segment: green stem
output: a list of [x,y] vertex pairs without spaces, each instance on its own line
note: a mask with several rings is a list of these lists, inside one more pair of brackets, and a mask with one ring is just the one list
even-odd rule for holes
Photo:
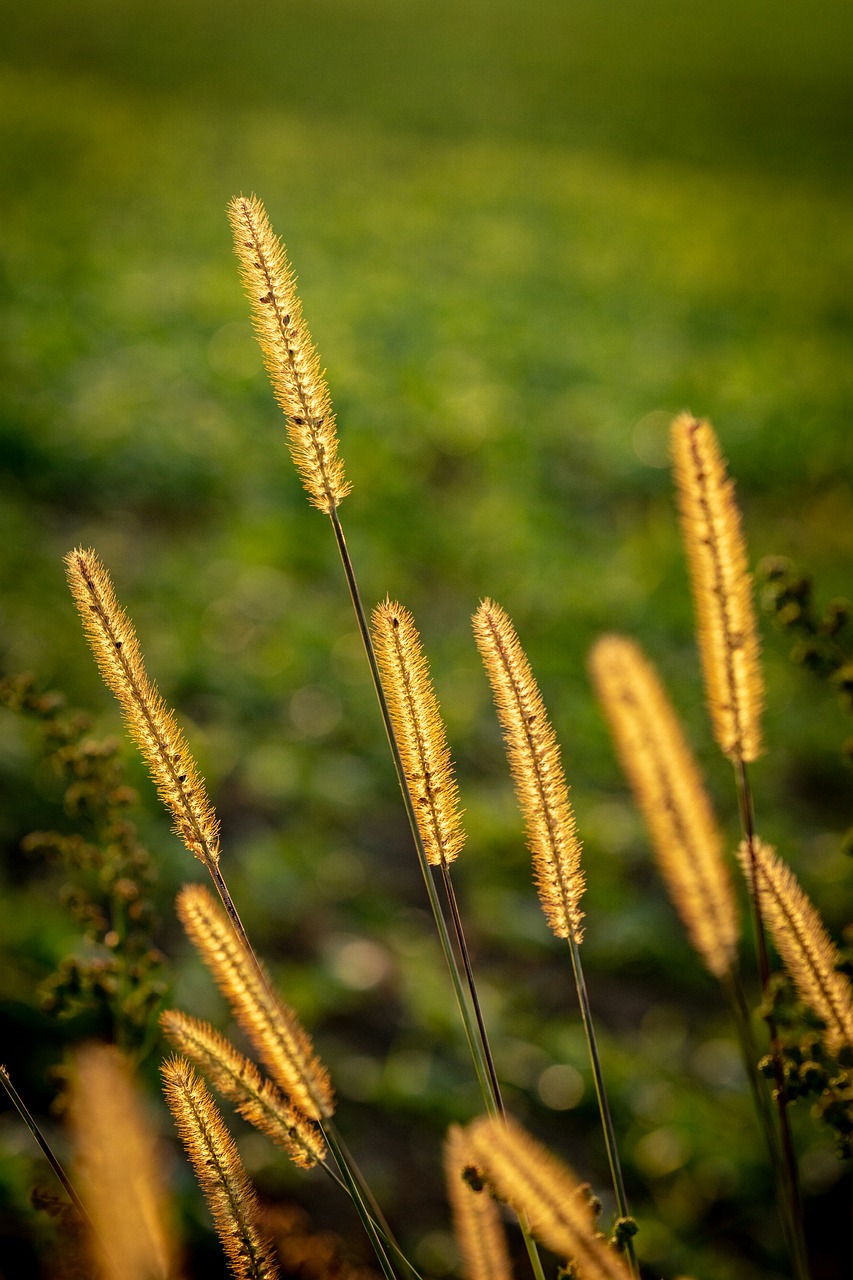
[[345,1184],[367,1235],[370,1240],[379,1263],[386,1280],[397,1280],[396,1274],[386,1252],[381,1233],[374,1220],[357,1182],[353,1176],[347,1159],[338,1142],[334,1127],[320,1122],[320,1129],[338,1166],[341,1177]]
[[[423,1280],[419,1273],[403,1253],[361,1175],[358,1173],[366,1199],[371,1210],[371,1216],[382,1239],[414,1280]],[[318,1166],[330,1180],[352,1200],[354,1200],[348,1185],[331,1167],[326,1160],[318,1162]],[[351,1173],[355,1168],[352,1156],[336,1128],[335,1135],[341,1154],[350,1166]]]
[[[588,1049],[612,1182],[616,1199],[618,1215],[622,1219],[630,1218],[630,1214],[612,1118],[604,1080],[578,942],[571,933],[568,939],[575,982]],[[626,1237],[625,1247],[632,1273],[638,1275],[637,1261],[632,1239]]]
[[487,1031],[477,990],[471,961],[457,900],[448,865],[443,861],[441,868],[445,894],[453,925],[459,951],[463,964],[490,1086],[491,1096],[499,1114],[505,1117],[505,1109]]
[[419,829],[379,670],[365,611],[337,510],[332,509],[331,520],[359,630],[372,678],[426,889],[443,953],[447,964],[464,1029],[486,1106],[490,1114],[499,1114],[499,1108],[491,1084],[485,1051],[473,1025],[470,1007],[466,999],[458,966]]
[[[383,722],[436,928],[447,965],[464,1030],[487,1111],[492,1115],[504,1117],[505,1112],[480,1004],[476,991],[473,970],[447,865],[442,866],[445,890],[467,978],[471,1007],[466,999],[461,977],[421,835],[390,713],[366,616],[352,562],[336,507],[331,509],[330,517],[359,631],[369,667]],[[526,1221],[520,1218],[520,1226],[536,1280],[545,1280],[538,1249]],[[476,1026],[472,1022],[471,1005],[474,1009]]]
[[757,1070],[758,1050],[752,1030],[747,1004],[739,977],[730,969],[721,979],[738,1036],[742,1058],[757,1116],[761,1124],[772,1165],[776,1168],[781,1154],[778,1133],[763,1081]]
[[[778,1127],[781,1164],[779,1175],[788,1216],[791,1224],[791,1261],[797,1280],[809,1280],[810,1274],[805,1236],[798,1172],[789,1119],[782,1061],[782,1050],[775,1018],[768,1012],[767,1019],[775,1087],[773,1091]],[[739,757],[734,761],[735,775],[742,832],[748,851],[750,864],[749,891],[753,919],[756,954],[762,994],[767,999],[770,972],[765,929],[757,885],[757,862],[755,854],[755,834],[753,800],[745,761]]]

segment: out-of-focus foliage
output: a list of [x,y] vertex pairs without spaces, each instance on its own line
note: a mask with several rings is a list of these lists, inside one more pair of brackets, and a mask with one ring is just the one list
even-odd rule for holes
[[[436,1276],[455,1266],[440,1178],[442,1131],[478,1108],[327,524],[303,499],[249,326],[223,210],[233,193],[258,190],[297,267],[307,322],[326,366],[353,493],[341,511],[368,605],[390,593],[415,613],[455,751],[470,839],[456,876],[499,1066],[513,1111],[604,1192],[606,1168],[567,964],[539,913],[499,738],[468,626],[479,597],[490,594],[512,612],[562,742],[588,873],[585,963],[640,1233],[636,1247],[656,1276],[775,1277],[781,1265],[765,1163],[720,1000],[688,948],[662,890],[584,675],[584,655],[601,629],[630,630],[661,663],[734,846],[737,824],[730,775],[705,726],[686,578],[666,466],[666,423],[684,406],[713,420],[736,477],[752,559],[782,554],[809,568],[826,598],[850,593],[853,363],[849,6],[829,0],[815,13],[786,2],[684,6],[669,0],[396,3],[48,0],[4,14],[0,104],[0,469],[0,655],[7,674],[27,670],[93,713],[95,739],[118,733],[118,714],[100,686],[64,585],[61,555],[78,542],[98,547],[139,630],[149,669],[185,724],[223,820],[223,864],[247,929],[332,1068],[348,1140],[420,1266]],[[0,711],[2,1057],[61,1148],[51,1077],[72,1029],[38,1004],[36,990],[81,941],[58,893],[67,876],[20,851],[27,832],[64,828],[62,789],[25,719]],[[837,722],[771,628],[766,633],[768,753],[753,772],[759,828],[790,862],[836,938],[850,918],[850,870],[837,836],[852,820]],[[158,864],[153,929],[183,1007],[226,1026],[224,1010],[181,938],[170,906],[176,886],[202,872],[178,846],[131,751],[127,767],[144,800],[138,836]],[[47,1255],[45,1215],[26,1209],[27,1187],[44,1178],[15,1117],[0,1113],[0,1216],[5,1274],[33,1276]],[[828,1280],[850,1219],[851,1179],[803,1105],[796,1116],[811,1244]],[[315,1176],[299,1178],[246,1134],[242,1152],[263,1190],[341,1229],[344,1211]],[[193,1274],[216,1275],[217,1258],[188,1171],[175,1164]]]

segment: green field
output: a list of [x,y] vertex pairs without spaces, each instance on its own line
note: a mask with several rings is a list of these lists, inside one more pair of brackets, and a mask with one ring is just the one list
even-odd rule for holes
[[[588,866],[586,960],[649,1277],[766,1280],[785,1275],[760,1147],[717,993],[693,956],[660,884],[585,675],[585,653],[603,629],[634,633],[657,660],[684,716],[733,845],[738,825],[728,765],[716,755],[705,720],[686,576],[667,465],[667,421],[684,407],[713,420],[737,481],[752,560],[786,555],[814,575],[820,601],[853,591],[852,23],[848,5],[600,0],[315,1],[48,1],[5,14],[0,73],[0,468],[0,656],[4,673],[27,671],[94,715],[96,735],[118,734],[119,718],[86,650],[64,581],[62,555],[77,543],[99,549],[138,628],[151,673],[186,725],[223,821],[223,864],[250,933],[316,1037],[341,1092],[341,1126],[425,1275],[450,1275],[456,1266],[440,1180],[443,1129],[478,1108],[327,522],[304,501],[250,328],[223,209],[232,194],[257,192],[291,251],[309,327],[326,366],[352,492],[341,511],[366,603],[397,597],[416,614],[455,752],[470,837],[457,877],[511,1108],[601,1190],[607,1176],[566,957],[544,926],[469,617],[486,594],[513,614],[560,736]],[[80,940],[59,895],[66,874],[19,852],[28,831],[71,824],[32,725],[0,711],[0,885],[7,901],[0,982],[1,1055],[64,1153],[49,1070],[81,1036],[105,1029],[92,1012],[64,1022],[41,1009],[35,988]],[[754,773],[759,826],[793,864],[837,939],[851,917],[851,873],[838,836],[853,820],[841,744],[851,729],[832,689],[788,662],[789,640],[765,618],[767,752]],[[181,1003],[225,1026],[227,1018],[173,921],[172,893],[194,874],[129,747],[128,769],[143,798],[138,822],[160,868],[153,935]],[[0,1277],[51,1275],[52,1223],[27,1205],[28,1187],[47,1179],[14,1116],[0,1112]],[[853,1180],[804,1104],[795,1115],[816,1280],[841,1278]],[[358,1229],[317,1176],[298,1176],[249,1135],[241,1149],[266,1196],[297,1201],[360,1248]],[[225,1274],[189,1173],[176,1154],[171,1176],[185,1213],[188,1276]],[[576,1106],[549,1110],[543,1072],[569,1066],[585,1084]],[[164,1136],[171,1126],[154,1088],[160,1045],[143,1066]],[[360,953],[375,964],[354,982],[346,958]]]

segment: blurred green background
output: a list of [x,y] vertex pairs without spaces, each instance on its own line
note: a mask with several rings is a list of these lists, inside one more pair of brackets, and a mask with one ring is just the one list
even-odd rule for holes
[[[762,1154],[719,995],[693,957],[658,880],[585,677],[584,654],[602,629],[630,630],[658,661],[683,713],[733,844],[737,825],[729,770],[709,742],[666,456],[667,421],[683,407],[713,419],[737,480],[753,563],[769,553],[791,556],[814,573],[822,598],[850,592],[853,367],[851,7],[839,0],[699,4],[660,0],[312,0],[47,0],[3,12],[1,186],[0,651],[5,672],[28,671],[94,715],[97,734],[118,733],[118,713],[98,681],[64,585],[61,556],[78,542],[99,549],[137,626],[151,673],[188,728],[223,821],[223,866],[250,933],[315,1035],[339,1088],[341,1125],[420,1266],[437,1277],[456,1267],[439,1173],[442,1131],[478,1109],[327,521],[303,499],[250,329],[223,210],[233,193],[257,191],[288,246],[332,391],[352,494],[341,512],[367,603],[391,593],[416,613],[448,723],[471,837],[456,877],[510,1106],[604,1194],[606,1168],[565,952],[543,923],[469,618],[481,596],[491,594],[513,614],[562,741],[588,867],[586,962],[648,1275],[723,1280],[784,1275]],[[64,1151],[49,1067],[94,1024],[41,1011],[36,987],[80,941],[60,898],[66,877],[19,851],[33,828],[70,825],[32,728],[7,711],[0,714],[3,868],[2,1058]],[[768,753],[754,771],[759,826],[793,864],[837,936],[850,917],[851,878],[837,835],[852,819],[840,744],[849,728],[831,692],[788,663],[786,638],[765,625]],[[140,825],[160,867],[154,936],[183,1005],[226,1026],[227,1017],[180,934],[170,905],[176,887],[193,874],[129,748],[128,768],[141,793]],[[26,1204],[38,1164],[16,1118],[0,1113],[0,1275],[51,1274],[52,1226]],[[797,1125],[816,1278],[842,1276],[838,1242],[851,1225],[849,1176],[803,1107]],[[360,1247],[357,1229],[320,1179],[292,1174],[249,1134],[240,1146],[265,1195],[297,1201]],[[200,1204],[178,1157],[169,1171],[186,1209],[187,1276],[224,1274]]]

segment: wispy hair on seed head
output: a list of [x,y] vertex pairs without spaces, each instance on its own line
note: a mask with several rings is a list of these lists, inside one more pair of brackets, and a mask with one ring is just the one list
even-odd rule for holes
[[180,1135],[212,1215],[216,1229],[233,1274],[239,1280],[275,1280],[281,1274],[274,1260],[272,1247],[262,1230],[258,1201],[232,1139],[213,1099],[203,1083],[185,1060],[178,1057],[163,1063],[162,1068],[165,1095]]
[[332,1116],[334,1109],[334,1096],[328,1074],[315,1053],[310,1038],[293,1011],[274,994],[269,983],[234,931],[228,918],[202,885],[192,884],[184,887],[177,898],[177,911],[185,930],[231,1006],[234,1014],[272,1076],[297,1108],[313,1119]]
[[175,1050],[188,1059],[203,1073],[220,1094],[232,1103],[243,1117],[284,1151],[294,1163],[303,1168],[310,1168],[325,1158],[325,1146],[316,1128],[300,1111],[289,1105],[270,1081],[263,1079],[255,1064],[238,1051],[232,1043],[208,1024],[176,1010],[168,1010],[160,1015],[160,1025]]
[[433,865],[447,865],[455,859],[464,844],[465,835],[461,820],[458,792],[440,710],[430,677],[429,668],[412,615],[398,603],[387,600],[374,609],[372,621],[373,640],[384,689],[418,826],[428,861]]
[[619,756],[652,836],[662,874],[692,942],[709,971],[719,979],[729,972],[734,961],[740,932],[737,907],[728,869],[723,858],[723,842],[705,788],[679,723],[653,667],[635,642],[623,636],[605,635],[596,642],[590,654],[589,665],[596,689],[613,733]]
[[747,841],[742,842],[738,854],[745,873],[750,879],[753,858],[762,913],[775,945],[794,983],[800,999],[812,1009],[824,1023],[824,1037],[829,1053],[836,1055],[843,1048],[853,1049],[853,991],[849,978],[838,970],[840,955],[828,935],[820,915],[802,889],[791,869],[777,856],[771,846],[753,837],[751,852]]
[[763,701],[758,638],[748,563],[735,492],[711,424],[684,413],[674,420],[671,431],[672,452],[680,511],[697,621],[698,638],[707,697],[715,737],[722,751],[733,760],[748,762],[757,758],[761,750],[760,717]]
[[465,1132],[474,1163],[501,1199],[506,1200],[520,1216],[525,1216],[534,1235],[558,1255],[570,1259],[584,1280],[630,1280],[629,1268],[596,1230],[595,1212],[586,1185],[581,1183],[569,1168],[537,1142],[515,1121],[481,1117],[468,1126]]
[[256,196],[239,196],[232,200],[227,208],[243,282],[251,304],[255,330],[261,346],[265,366],[285,417],[289,444],[294,463],[312,504],[329,515],[350,491],[338,453],[338,439],[327,385],[304,321],[294,275],[281,240],[273,233],[263,204]]
[[195,856],[209,867],[219,860],[219,826],[200,774],[174,716],[147,675],[133,624],[118,602],[108,572],[94,551],[77,548],[65,557],[69,583],[83,623],[84,629],[105,683],[119,701],[128,730],[145,759],[160,796],[172,816],[176,833]]
[[519,802],[524,817],[538,891],[548,923],[556,936],[581,942],[583,914],[578,906],[585,886],[580,865],[581,848],[556,739],[528,661],[509,617],[501,607],[487,599],[482,602],[473,620],[475,638],[491,684]]

